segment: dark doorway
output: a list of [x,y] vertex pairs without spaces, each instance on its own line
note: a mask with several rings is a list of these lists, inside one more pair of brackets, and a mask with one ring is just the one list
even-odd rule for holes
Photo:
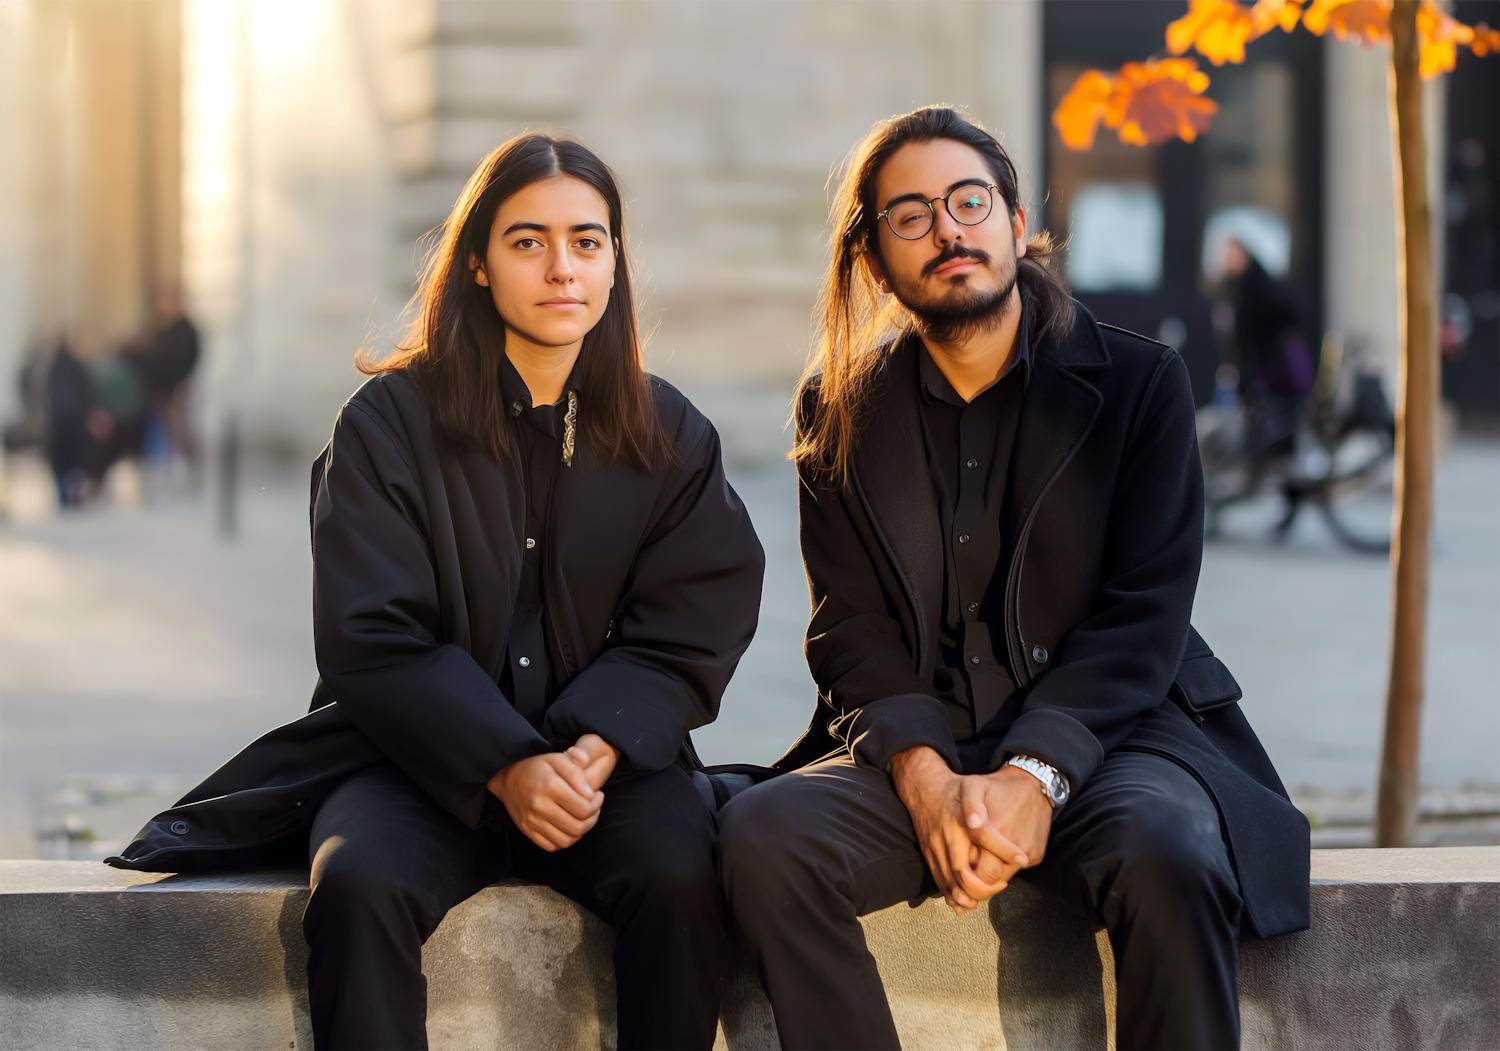
[[1198,403],[1210,402],[1223,339],[1215,330],[1216,279],[1210,248],[1227,228],[1258,230],[1260,263],[1287,283],[1299,308],[1304,339],[1316,349],[1322,330],[1323,209],[1322,204],[1323,96],[1322,42],[1299,27],[1292,35],[1276,30],[1249,45],[1245,64],[1216,67],[1199,60],[1212,82],[1207,94],[1221,105],[1211,131],[1191,144],[1174,140],[1159,147],[1129,147],[1102,128],[1091,152],[1068,151],[1049,121],[1051,112],[1083,68],[1111,69],[1164,52],[1165,26],[1186,12],[1181,0],[1047,0],[1044,19],[1047,125],[1045,224],[1057,236],[1070,239],[1066,266],[1076,294],[1102,321],[1146,334],[1176,347],[1187,361]]
[[[1478,58],[1462,47],[1448,86],[1448,127],[1444,209],[1446,244],[1441,336],[1443,397],[1457,407],[1464,428],[1500,432],[1500,60],[1493,56]],[[1495,0],[1458,0],[1452,13],[1464,23],[1500,24],[1500,3]]]

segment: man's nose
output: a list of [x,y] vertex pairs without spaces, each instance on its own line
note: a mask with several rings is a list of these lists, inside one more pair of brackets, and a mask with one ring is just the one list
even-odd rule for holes
[[963,235],[964,227],[955,221],[942,202],[934,202],[933,236],[940,246],[954,243]]

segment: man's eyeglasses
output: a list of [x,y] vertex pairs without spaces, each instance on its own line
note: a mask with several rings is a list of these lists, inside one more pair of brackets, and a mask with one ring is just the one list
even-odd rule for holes
[[934,202],[942,201],[951,217],[960,225],[973,226],[984,221],[993,209],[993,194],[998,188],[992,184],[968,183],[955,188],[946,195],[928,200],[902,200],[876,216],[877,219],[884,219],[896,237],[908,240],[920,239],[930,232],[935,221]]

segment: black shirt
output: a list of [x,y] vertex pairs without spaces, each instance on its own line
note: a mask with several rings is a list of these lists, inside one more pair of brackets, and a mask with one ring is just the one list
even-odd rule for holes
[[1017,353],[1002,379],[966,404],[923,346],[919,349],[920,405],[929,472],[944,537],[944,594],[933,683],[949,712],[951,727],[965,769],[989,769],[993,743],[986,745],[984,731],[1016,689],[1008,667],[1004,620],[1004,600],[1010,551],[1001,510],[1008,498],[1007,482],[1020,412],[1030,372],[1029,330],[1024,306],[1017,336]]
[[580,369],[577,362],[567,381],[563,398],[553,405],[533,406],[529,389],[508,357],[501,357],[500,382],[511,420],[511,451],[523,475],[526,502],[524,550],[516,606],[511,624],[505,668],[500,683],[501,691],[534,726],[540,728],[545,710],[555,698],[559,687],[554,668],[558,665],[551,652],[553,641],[545,616],[544,552],[550,540],[552,498],[557,472],[563,468],[562,449],[568,391],[580,390]]

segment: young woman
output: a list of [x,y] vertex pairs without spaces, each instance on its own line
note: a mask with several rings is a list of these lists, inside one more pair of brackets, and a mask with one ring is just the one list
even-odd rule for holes
[[764,557],[743,506],[724,478],[715,431],[678,391],[644,372],[632,297],[619,190],[600,158],[572,140],[526,134],[496,149],[468,180],[423,277],[410,337],[392,358],[358,365],[373,377],[345,406],[313,475],[314,623],[320,678],[312,715],[261,739],[149,826],[115,864],[173,871],[266,856],[272,843],[307,843],[313,890],[304,918],[314,1035],[320,1049],[426,1046],[421,947],[449,909],[497,878],[513,876],[553,886],[615,926],[619,1046],[679,1049],[712,1045],[727,951],[711,815],[690,774],[698,765],[687,732],[714,719],[722,692],[756,625]]

